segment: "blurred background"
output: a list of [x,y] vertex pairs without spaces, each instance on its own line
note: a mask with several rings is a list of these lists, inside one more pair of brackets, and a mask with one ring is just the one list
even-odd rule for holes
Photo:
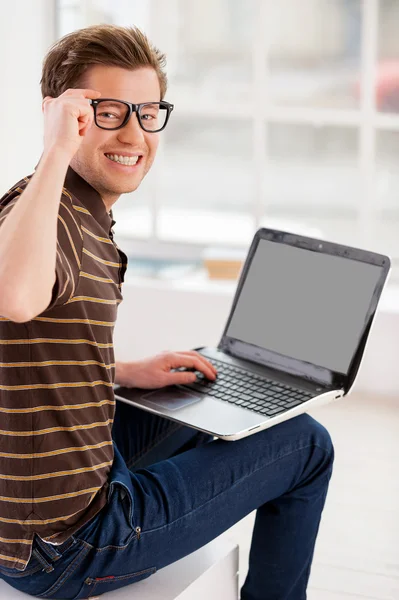
[[399,146],[399,40],[396,24],[399,18],[398,0],[200,0],[17,0],[7,6],[0,27],[0,40],[3,93],[0,102],[4,119],[0,182],[3,189],[33,169],[41,150],[41,120],[39,86],[41,61],[48,46],[59,37],[75,29],[100,22],[140,26],[168,56],[169,87],[166,98],[176,106],[164,135],[154,170],[137,192],[123,196],[115,208],[118,237],[132,257],[198,261],[207,245],[246,248],[258,226],[275,226],[389,253],[395,262],[391,280],[399,280],[399,178],[396,165]]
[[93,23],[108,22],[124,25],[134,23],[143,28],[168,57],[169,88],[167,97],[176,107],[164,136],[156,176],[149,178],[137,193],[125,196],[115,211],[120,236],[147,241],[148,250],[153,242],[168,245],[170,254],[178,257],[179,250],[170,244],[190,245],[191,256],[197,257],[205,244],[248,246],[255,229],[261,225],[293,230],[386,252],[399,261],[399,179],[396,166],[399,136],[399,38],[395,24],[399,19],[399,3],[395,0],[248,0],[146,0],[61,0],[56,3],[56,36]]
[[[3,2],[0,23],[1,139],[0,158],[0,195],[33,169],[41,156],[43,131],[40,86],[42,60],[50,45],[65,33],[93,24],[109,23],[140,26],[168,57],[169,88],[165,98],[176,106],[164,133],[153,169],[136,192],[122,196],[114,207],[116,243],[128,254],[129,261],[115,333],[116,358],[129,361],[167,349],[185,350],[218,343],[234,296],[238,273],[225,280],[226,268],[211,278],[204,266],[204,258],[242,259],[258,226],[270,226],[390,254],[393,266],[390,281],[384,292],[354,392],[346,399],[314,412],[330,431],[336,446],[336,467],[316,549],[309,594],[309,600],[399,599],[399,489],[397,473],[399,454],[399,135],[399,0],[16,0]],[[253,514],[225,534],[241,545],[240,581],[245,578]]]
[[25,175],[32,173],[41,155],[43,131],[40,82],[43,57],[55,40],[76,29],[99,23],[139,26],[167,56],[168,90],[165,98],[176,106],[164,132],[154,167],[135,193],[122,195],[114,207],[115,228],[118,244],[130,258],[114,341],[121,359],[170,348],[218,344],[235,290],[239,269],[253,235],[259,226],[274,227],[390,254],[393,266],[359,380],[363,389],[399,395],[399,270],[399,39],[396,25],[399,21],[399,0],[168,0],[15,0],[5,3],[0,26],[0,54],[2,137],[0,148],[0,186],[4,192]]

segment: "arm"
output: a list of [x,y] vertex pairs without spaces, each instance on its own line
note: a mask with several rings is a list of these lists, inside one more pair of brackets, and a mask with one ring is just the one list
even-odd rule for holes
[[115,364],[115,384],[125,387],[127,383],[126,378],[126,365],[129,364],[130,366],[130,371],[134,373],[134,367],[135,363],[134,362],[126,363],[118,361],[116,361]]
[[63,150],[56,150],[43,156],[37,170],[1,226],[0,245],[0,314],[16,322],[24,322],[43,312],[50,302],[55,278],[57,223],[60,198],[70,158]]
[[11,208],[1,224],[0,247],[0,314],[13,321],[22,322],[30,320],[45,310],[51,302],[54,284],[57,280],[56,276],[57,224],[62,190],[68,165],[80,146],[84,136],[93,123],[93,111],[87,98],[96,98],[101,94],[95,90],[85,89],[69,89],[57,98],[46,97],[43,102],[44,121],[44,152],[36,172],[16,203]]

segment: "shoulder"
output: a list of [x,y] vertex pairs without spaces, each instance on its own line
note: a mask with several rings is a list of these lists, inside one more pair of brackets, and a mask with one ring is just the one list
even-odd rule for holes
[[26,176],[11,187],[0,199],[0,211],[11,203],[12,201],[17,199],[22,193],[28,184],[33,175],[34,174],[29,174],[31,175]]

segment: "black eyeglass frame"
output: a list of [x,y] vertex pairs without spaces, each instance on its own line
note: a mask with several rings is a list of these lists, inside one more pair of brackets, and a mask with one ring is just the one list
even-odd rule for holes
[[[174,108],[174,105],[166,101],[154,102],[148,102],[136,104],[121,100],[112,98],[101,98],[99,99],[89,99],[89,103],[93,106],[94,114],[94,119],[96,126],[104,130],[110,131],[111,130],[117,130],[125,126],[134,112],[137,113],[138,118],[137,119],[140,126],[145,132],[152,133],[157,133],[163,130],[169,121],[170,115]],[[111,101],[121,103],[128,107],[129,110],[122,124],[116,127],[109,128],[98,124],[97,119],[97,108],[100,102]],[[168,110],[167,111],[165,122],[161,128],[154,130],[146,129],[143,125],[140,118],[140,112],[142,108],[149,105],[159,105],[160,108]]]

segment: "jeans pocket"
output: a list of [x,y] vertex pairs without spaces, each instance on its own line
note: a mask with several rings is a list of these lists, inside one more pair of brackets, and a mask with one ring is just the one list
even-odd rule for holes
[[137,582],[147,578],[156,572],[156,567],[151,567],[140,571],[117,576],[95,577],[88,577],[86,578],[78,596],[76,596],[75,600],[97,596]]
[[18,590],[27,594],[41,598],[71,598],[66,594],[58,595],[60,589],[69,588],[75,572],[79,568],[91,547],[76,541],[60,559],[52,563],[53,570],[50,572],[45,572],[42,565],[37,563],[37,559],[32,559],[32,567],[26,572],[17,573],[13,575],[6,575],[2,573],[1,578],[5,580],[9,585]]
[[136,530],[133,525],[133,504],[130,492],[124,484],[118,481],[114,481],[110,489],[107,503],[94,521],[91,526],[75,533],[76,538],[81,541],[90,544],[96,551],[110,549],[119,550],[123,550],[136,535]]

